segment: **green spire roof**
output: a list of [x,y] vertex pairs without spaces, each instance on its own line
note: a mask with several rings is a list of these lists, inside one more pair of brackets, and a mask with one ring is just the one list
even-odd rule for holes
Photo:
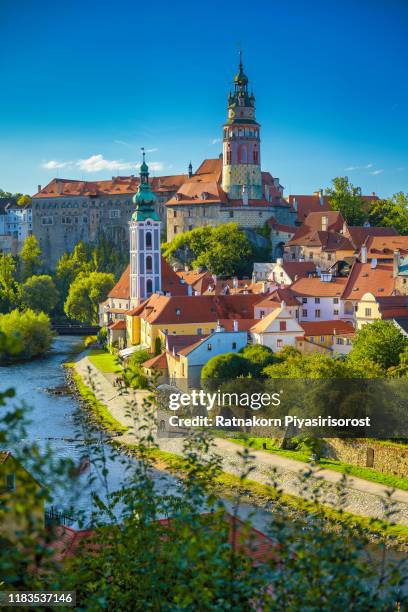
[[248,82],[248,78],[245,74],[243,70],[242,53],[241,49],[239,53],[240,55],[239,69],[238,72],[234,78],[234,82],[240,84],[247,84]]
[[145,160],[145,151],[142,147],[143,159],[140,169],[140,183],[137,191],[132,200],[135,205],[136,209],[132,216],[132,221],[143,221],[149,218],[155,221],[159,221],[160,220],[154,206],[157,200],[157,198],[151,187],[149,180],[149,175],[148,166]]

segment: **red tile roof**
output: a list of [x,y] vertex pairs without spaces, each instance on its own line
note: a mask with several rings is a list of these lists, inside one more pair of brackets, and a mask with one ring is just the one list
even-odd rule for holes
[[299,221],[303,223],[307,216],[312,212],[327,211],[331,210],[328,200],[327,196],[323,196],[323,204],[320,204],[319,194],[314,194],[312,195],[289,195],[288,200],[294,211],[295,209],[294,204],[296,199],[297,205],[297,216]]
[[[78,196],[101,196],[130,195],[136,193],[140,181],[138,177],[133,176],[120,176],[114,177],[110,180],[94,181],[85,181],[55,178],[46,186],[33,196],[34,199],[40,198]],[[175,175],[158,177],[154,177],[150,179],[154,192],[174,192],[185,182],[188,176],[184,175]]]
[[369,236],[366,241],[368,258],[385,259],[392,259],[395,250],[399,250],[404,254],[408,253],[408,236],[401,236],[396,235],[392,236]]
[[313,230],[309,232],[297,234],[286,244],[289,246],[295,246],[295,245],[312,247],[313,246],[319,247],[324,251],[328,251],[347,250],[353,253],[355,249],[349,238],[337,232],[331,231],[319,231]]
[[272,292],[262,300],[255,305],[259,308],[268,307],[280,307],[283,300],[287,306],[299,306],[300,302],[292,290],[293,284],[291,288],[279,288]]
[[379,227],[347,226],[347,229],[345,233],[346,236],[350,237],[351,241],[353,244],[356,250],[359,250],[369,236],[393,236],[397,235],[397,231],[393,228],[385,227]]
[[325,321],[303,322],[299,323],[305,332],[305,336],[334,335],[332,334],[341,335],[355,335],[355,330],[351,323],[339,320],[327,320]]
[[322,281],[319,277],[315,277],[311,278],[301,278],[291,285],[291,289],[295,295],[302,297],[341,297],[345,288],[348,279],[340,277],[333,277],[331,282]]
[[126,329],[126,321],[124,320],[118,320],[116,321],[107,327],[111,330],[121,330]]
[[180,334],[171,334],[166,336],[166,349],[170,352],[179,352],[179,350],[185,347],[195,343],[202,339],[205,336],[198,334],[190,334],[186,335]]
[[310,274],[316,272],[316,265],[312,262],[298,262],[284,261],[282,266],[287,275],[293,280],[297,277],[306,277]]
[[373,269],[370,263],[363,264],[359,262],[355,262],[352,268],[345,287],[343,294],[343,299],[360,299],[365,293],[369,292],[376,296],[389,296],[393,293],[395,286],[395,280],[393,277],[393,264],[380,263]]
[[151,369],[157,369],[166,370],[167,368],[167,361],[166,354],[167,353],[163,352],[162,353],[147,360],[142,364],[144,368]]
[[121,276],[116,284],[108,294],[108,298],[113,298],[129,300],[130,298],[130,263],[125,269]]
[[140,316],[152,324],[166,324],[211,322],[220,319],[245,319],[253,317],[254,306],[260,299],[259,295],[246,294],[211,296],[166,296],[155,294],[144,304]]
[[[237,319],[238,331],[248,331],[259,319],[249,318],[251,319]],[[233,327],[234,327],[234,319],[222,319],[222,318],[218,320],[220,324],[225,330],[229,332],[234,331]]]
[[379,309],[381,313],[383,319],[388,319],[398,317],[408,317],[408,296],[377,296],[376,299],[379,305]]

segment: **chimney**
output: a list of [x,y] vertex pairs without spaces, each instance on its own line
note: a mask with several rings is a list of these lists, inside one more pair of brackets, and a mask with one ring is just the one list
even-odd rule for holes
[[324,202],[323,189],[320,189],[318,193],[319,193],[319,201],[321,206],[325,205],[324,204]]
[[217,282],[217,275],[213,274],[212,275],[212,279],[215,285]]
[[42,187],[39,183],[37,191],[40,192],[42,188]]
[[297,213],[298,211],[298,202],[296,197],[294,197],[293,200],[293,208]]
[[342,230],[342,234],[345,235],[347,234],[347,230],[348,230],[346,221],[343,222]]
[[189,179],[191,179],[193,175],[192,165],[191,160],[188,167],[188,175]]
[[252,274],[252,282],[254,285],[257,281],[257,278],[255,270]]
[[249,200],[247,188],[246,184],[245,183],[242,187],[242,201],[244,206],[246,206],[249,204]]
[[283,258],[277,258],[276,261],[277,265],[278,265],[282,266],[283,264]]
[[58,179],[56,179],[56,191],[58,195],[61,195],[62,193],[62,182]]
[[233,323],[233,330],[234,332],[238,332],[239,327],[238,320],[234,320]]
[[364,243],[361,248],[360,259],[363,264],[367,263],[367,247]]
[[222,325],[220,323],[218,319],[216,329],[216,333],[220,333],[224,331],[224,329]]
[[188,296],[192,296],[193,294],[193,289],[191,285],[188,285],[187,288],[187,294]]
[[286,307],[286,303],[283,299],[281,302],[281,308],[284,309]]
[[377,265],[377,258],[373,258],[371,261],[371,265],[370,268],[372,269],[376,269]]
[[394,251],[393,260],[393,276],[395,279],[398,275],[400,264],[400,253],[399,249],[398,249]]

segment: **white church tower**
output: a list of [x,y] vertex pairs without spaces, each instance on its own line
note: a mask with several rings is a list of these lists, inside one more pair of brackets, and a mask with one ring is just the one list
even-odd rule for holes
[[131,307],[135,307],[144,301],[154,293],[161,292],[161,264],[160,239],[161,221],[155,209],[156,196],[150,187],[148,167],[145,161],[145,153],[143,148],[143,161],[140,168],[140,182],[138,190],[133,199],[136,209],[132,216],[130,223],[130,293]]

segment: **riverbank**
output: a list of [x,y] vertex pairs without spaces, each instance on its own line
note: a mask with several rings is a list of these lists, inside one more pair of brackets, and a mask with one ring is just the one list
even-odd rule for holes
[[[338,508],[340,504],[339,481],[343,478],[341,474],[324,469],[323,473],[312,473],[309,481],[313,486],[318,484],[323,493],[320,505],[333,529],[339,521],[348,521],[372,536],[373,541],[380,539],[391,545],[408,546],[408,493],[404,491],[394,492],[394,506],[396,525],[387,520],[386,501],[388,497],[387,489],[380,485],[352,478],[345,485],[346,503],[341,512]],[[243,487],[251,502],[257,505],[263,505],[276,501],[276,496],[270,484],[272,474],[277,486],[282,490],[285,497],[285,504],[295,512],[314,512],[311,503],[312,491],[306,492],[301,484],[299,463],[293,460],[288,464],[281,459],[276,466],[276,457],[261,451],[255,452],[255,467],[250,480],[241,482],[239,477],[241,467],[236,445],[230,441],[217,439],[215,451],[222,456],[222,474],[217,483],[218,492],[224,494],[236,490],[237,486]],[[130,428],[134,425],[134,418],[129,412],[129,399],[119,395],[109,382],[85,357],[75,364],[75,370],[83,379],[90,376],[98,389],[98,399],[118,422]],[[183,440],[179,438],[158,438],[159,449],[155,453],[156,468],[170,471],[175,470],[180,477],[183,473],[182,464]],[[128,432],[113,439],[112,443],[131,455],[137,455],[134,435]],[[134,410],[142,407],[144,398],[135,393],[132,401]],[[309,470],[311,466],[304,465]]]

